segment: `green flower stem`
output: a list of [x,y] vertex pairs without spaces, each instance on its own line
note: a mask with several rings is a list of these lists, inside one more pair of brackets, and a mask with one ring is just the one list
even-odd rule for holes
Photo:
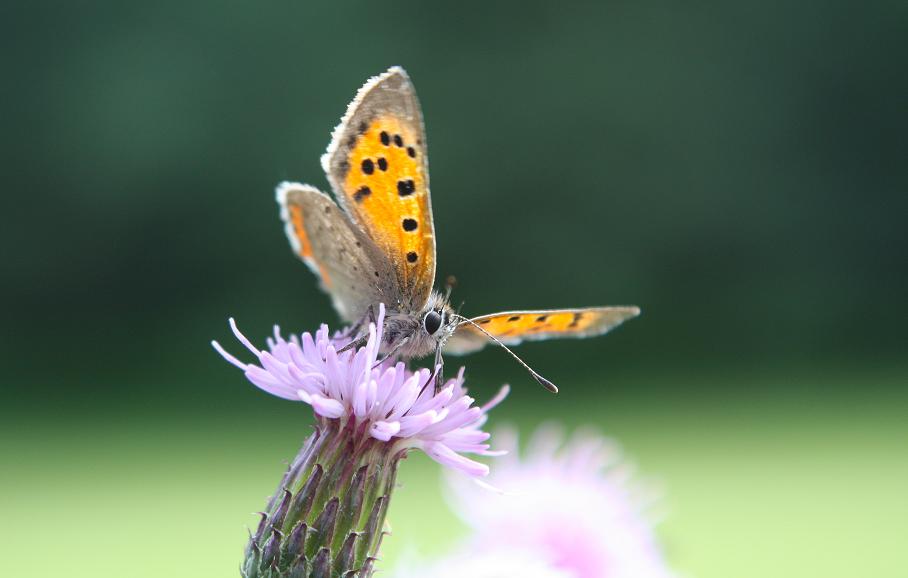
[[399,462],[406,455],[406,450],[396,449],[393,444],[371,438],[365,430],[367,424],[320,419],[311,436],[306,440],[265,509],[256,532],[250,537],[241,571],[244,578],[366,578],[371,577],[384,532],[384,524]]

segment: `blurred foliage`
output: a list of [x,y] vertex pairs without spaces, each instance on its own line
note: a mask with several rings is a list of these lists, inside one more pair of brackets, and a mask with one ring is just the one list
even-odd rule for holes
[[[5,204],[0,241],[4,250],[3,303],[15,304],[7,313],[8,353],[48,333],[67,341],[59,369],[95,367],[99,353],[130,366],[151,361],[177,367],[214,360],[200,351],[208,337],[223,334],[225,316],[236,315],[253,335],[265,333],[273,320],[297,330],[334,317],[308,270],[294,260],[284,240],[271,191],[282,178],[327,185],[317,161],[345,107],[364,79],[396,63],[407,67],[419,91],[427,121],[441,274],[457,274],[468,314],[506,308],[636,303],[645,315],[605,341],[532,347],[531,358],[563,370],[594,353],[658,363],[813,362],[833,356],[881,356],[905,353],[908,310],[905,139],[905,12],[898,3],[697,3],[412,3],[144,3],[14,4],[4,7]],[[14,370],[26,372],[32,359],[13,357]]]
[[[226,318],[235,315],[248,336],[265,336],[274,322],[296,331],[337,320],[311,275],[291,254],[280,226],[272,189],[283,179],[328,186],[317,161],[348,102],[365,79],[397,63],[409,70],[422,100],[428,132],[440,275],[457,274],[456,299],[468,314],[522,308],[637,303],[645,314],[604,339],[525,345],[520,353],[565,391],[553,399],[492,348],[468,359],[476,391],[485,396],[501,381],[512,381],[527,425],[545,417],[598,422],[647,456],[647,469],[679,476],[696,492],[677,495],[685,517],[672,532],[672,549],[694,576],[746,575],[732,564],[755,543],[731,543],[735,537],[775,532],[796,544],[811,525],[793,518],[765,528],[764,503],[790,508],[824,480],[839,479],[835,460],[799,462],[827,444],[822,437],[858,412],[868,428],[905,405],[908,299],[908,173],[906,169],[908,12],[899,2],[572,2],[144,2],[89,1],[76,3],[5,3],[1,8],[3,208],[0,233],[4,413],[12,444],[27,430],[33,437],[4,456],[26,469],[8,487],[26,488],[52,474],[32,464],[65,448],[77,486],[124,489],[117,475],[93,474],[98,440],[123,435],[124,442],[96,472],[164,471],[147,480],[158,500],[193,509],[192,491],[213,490],[207,474],[168,483],[189,462],[237,439],[233,427],[285,444],[265,456],[292,456],[297,442],[262,429],[251,409],[297,416],[306,411],[257,392],[207,347],[211,337],[229,341]],[[743,434],[732,416],[758,399],[751,421],[755,469],[807,464],[804,484],[777,484],[758,507],[743,493],[742,519],[709,517],[730,505],[735,479],[705,476],[738,468],[747,456],[704,447]],[[868,451],[856,468],[904,458],[889,443],[897,430],[883,425],[847,448]],[[837,538],[824,532],[800,552],[802,567],[867,536],[856,529]],[[681,445],[675,427],[685,427],[700,458],[681,473],[667,457]],[[609,419],[629,420],[668,399],[674,420],[650,419],[616,432]],[[91,518],[96,498],[79,493],[61,512]],[[263,460],[259,443],[227,449],[234,460]],[[224,495],[220,521],[227,523],[256,505],[238,506]],[[870,496],[884,474],[865,469],[858,488]],[[187,417],[197,414],[226,422],[208,432]],[[867,510],[905,497],[881,489]],[[594,415],[571,410],[595,392]],[[252,484],[267,493],[276,474],[266,472]],[[14,492],[17,513],[37,501]],[[182,447],[187,428],[207,441]],[[781,446],[794,454],[766,464]],[[717,396],[728,402],[721,412],[708,409]],[[886,524],[869,536],[885,544]],[[812,414],[828,402],[844,409]],[[649,454],[639,435],[661,447]],[[777,431],[776,409],[790,427]],[[904,469],[885,479],[906,481]],[[815,420],[795,428],[804,413]]]

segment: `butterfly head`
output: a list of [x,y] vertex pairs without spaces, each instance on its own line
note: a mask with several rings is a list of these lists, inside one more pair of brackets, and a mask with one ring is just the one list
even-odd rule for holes
[[421,331],[424,337],[437,345],[442,344],[454,331],[458,324],[457,318],[448,302],[447,296],[434,291],[421,314]]
[[394,352],[406,359],[428,355],[437,351],[453,333],[458,324],[457,317],[443,295],[433,292],[425,306],[418,310],[411,311],[403,310],[390,310],[385,318],[385,334],[382,353]]

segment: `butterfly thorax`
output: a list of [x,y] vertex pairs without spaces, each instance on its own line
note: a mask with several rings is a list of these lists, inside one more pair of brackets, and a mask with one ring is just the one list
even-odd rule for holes
[[424,307],[419,310],[400,310],[388,309],[385,316],[383,337],[381,350],[383,354],[394,353],[405,359],[424,356],[435,353],[453,332],[457,324],[452,318],[452,310],[445,297],[437,292],[433,291]]

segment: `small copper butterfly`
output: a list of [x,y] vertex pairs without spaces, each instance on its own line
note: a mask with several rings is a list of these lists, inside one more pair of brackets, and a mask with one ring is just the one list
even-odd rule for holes
[[640,313],[638,307],[628,306],[501,312],[467,319],[452,310],[447,295],[433,290],[436,267],[434,225],[430,199],[427,148],[421,109],[410,79],[402,68],[394,67],[365,83],[349,106],[321,160],[337,202],[311,185],[284,182],[276,189],[287,236],[294,251],[319,277],[323,289],[330,295],[339,316],[361,335],[350,343],[350,347],[364,342],[363,330],[375,317],[380,302],[386,307],[381,353],[409,359],[435,353],[438,385],[443,353],[463,354],[479,350],[491,341],[501,345],[545,387],[556,392],[556,386],[524,364],[507,346],[527,340],[601,335]]

